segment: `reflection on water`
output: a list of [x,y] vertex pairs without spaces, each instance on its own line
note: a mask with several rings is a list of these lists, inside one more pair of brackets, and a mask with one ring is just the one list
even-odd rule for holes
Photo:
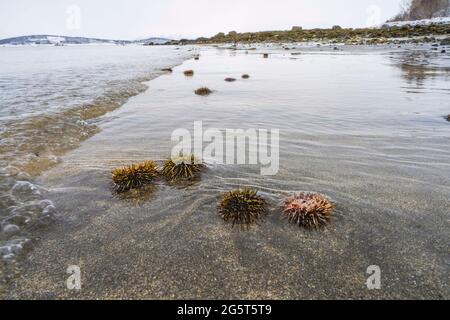
[[156,186],[151,185],[138,189],[133,189],[126,192],[116,193],[118,192],[112,191],[112,192],[115,197],[132,205],[136,206],[140,206],[151,200],[155,198],[155,192],[157,188]]
[[[421,50],[414,50],[412,51],[405,51],[396,53],[391,57],[395,65],[401,69],[402,75],[410,88],[418,88],[423,87],[426,83],[425,79],[442,78],[448,81],[450,74],[450,55]],[[450,88],[441,88],[445,90],[450,90]]]

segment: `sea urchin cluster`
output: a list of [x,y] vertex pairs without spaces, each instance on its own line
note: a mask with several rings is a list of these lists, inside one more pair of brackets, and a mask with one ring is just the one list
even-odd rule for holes
[[266,213],[266,202],[262,197],[258,196],[257,192],[250,189],[240,189],[225,193],[223,196],[218,208],[219,215],[227,222],[232,222],[233,227],[236,225],[240,225],[244,227],[255,223],[263,217]]
[[157,166],[155,162],[151,161],[147,161],[137,164],[133,164],[129,166],[115,169],[112,173],[112,178],[114,185],[114,190],[119,193],[128,191],[132,189],[137,189],[152,183],[158,175]]
[[332,214],[333,206],[329,200],[319,194],[309,193],[301,193],[285,200],[283,207],[283,216],[288,219],[290,223],[296,224],[302,227],[311,228],[317,228],[325,226],[329,221]]
[[162,170],[162,175],[170,181],[186,181],[193,180],[199,177],[200,173],[204,169],[204,165],[198,162],[194,155],[189,156],[179,155],[178,157],[169,159],[165,161],[164,166]]

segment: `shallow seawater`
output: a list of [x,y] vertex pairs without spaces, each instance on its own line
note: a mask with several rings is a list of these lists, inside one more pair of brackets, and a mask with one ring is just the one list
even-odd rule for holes
[[147,89],[145,82],[161,74],[161,68],[179,64],[190,55],[187,50],[177,50],[173,47],[152,48],[139,46],[73,46],[61,47],[39,46],[18,46],[16,47],[0,47],[0,260],[11,260],[31,245],[36,229],[45,228],[54,220],[57,213],[56,206],[42,195],[42,189],[34,183],[33,179],[45,170],[58,164],[61,156],[100,130],[96,123],[98,117],[121,106],[131,97]]
[[[274,50],[266,60],[259,54],[205,48],[199,61],[189,60],[169,73],[147,83],[148,90],[132,98],[122,107],[104,116],[97,124],[102,131],[62,158],[60,165],[44,174],[38,181],[46,189],[45,196],[52,200],[62,213],[53,229],[41,234],[42,239],[24,262],[23,275],[8,293],[10,297],[145,298],[402,298],[448,298],[448,266],[450,175],[450,124],[443,117],[450,113],[449,55],[425,51],[399,50],[320,52],[303,51],[298,55]],[[162,163],[174,145],[170,138],[174,130],[182,128],[193,131],[194,121],[202,121],[204,129],[280,129],[280,168],[275,176],[261,176],[259,166],[209,164],[201,180],[189,186],[177,187],[161,181],[137,202],[117,197],[111,193],[110,171],[116,166],[149,159]],[[305,231],[280,219],[280,201],[299,190],[323,193],[335,203],[335,214],[331,224],[324,230]],[[219,218],[216,209],[221,193],[237,187],[254,187],[270,204],[270,213],[264,222],[247,230],[233,229]],[[84,275],[84,290],[75,294],[62,287],[68,265],[79,265]],[[367,267],[378,265],[382,271],[382,291],[369,291],[366,286]],[[208,97],[196,96],[192,91],[205,85],[215,91]],[[194,77],[184,77],[183,70],[195,70]],[[238,80],[229,84],[223,80],[232,76]],[[251,75],[249,80],[240,79],[243,73]]]

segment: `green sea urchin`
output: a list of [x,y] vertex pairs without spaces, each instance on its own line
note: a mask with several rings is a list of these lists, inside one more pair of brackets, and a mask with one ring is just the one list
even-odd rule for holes
[[240,189],[231,191],[224,194],[218,208],[219,215],[227,222],[232,222],[233,227],[236,225],[240,225],[243,227],[247,227],[254,223],[257,223],[266,213],[266,202],[262,197],[258,196],[257,192],[250,189]]
[[234,78],[228,77],[230,78],[225,78],[225,81],[228,82],[234,82],[237,80]]
[[192,77],[194,75],[194,71],[192,70],[186,70],[185,72],[184,70],[184,75],[188,77]]
[[197,179],[200,176],[201,172],[205,167],[204,165],[198,162],[194,155],[189,156],[179,155],[178,157],[169,159],[165,161],[164,166],[162,170],[162,174],[167,180],[172,181],[188,181]]
[[211,91],[210,89],[206,87],[201,87],[203,88],[198,88],[200,89],[195,90],[195,94],[202,96],[206,96],[211,94],[212,93],[212,89]]
[[250,77],[251,76],[247,74],[243,74],[242,77],[242,79],[249,79]]
[[333,205],[329,200],[321,195],[312,193],[301,193],[285,200],[283,207],[283,216],[288,219],[291,223],[299,225],[300,227],[313,228],[323,227],[328,223],[332,215]]
[[114,190],[119,193],[128,191],[132,189],[137,189],[152,183],[158,175],[156,162],[151,161],[147,161],[137,164],[133,164],[127,167],[117,168],[112,171],[112,178],[114,185]]

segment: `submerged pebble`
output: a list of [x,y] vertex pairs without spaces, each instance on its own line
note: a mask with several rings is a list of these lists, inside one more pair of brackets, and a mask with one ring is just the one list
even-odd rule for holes
[[23,253],[24,250],[28,250],[31,246],[31,240],[27,238],[23,237],[15,239],[9,241],[5,244],[1,246],[0,247],[0,259],[3,260],[11,260]]
[[20,228],[16,225],[12,224],[7,224],[9,225],[5,225],[2,229],[2,232],[7,236],[5,237],[10,237],[19,233],[20,232]]
[[12,177],[17,176],[20,172],[20,171],[17,167],[11,166],[6,166],[8,167],[4,168],[3,172],[8,176]]
[[11,194],[17,199],[23,202],[39,199],[41,197],[41,193],[38,188],[37,186],[30,182],[26,181],[17,181],[11,190]]

